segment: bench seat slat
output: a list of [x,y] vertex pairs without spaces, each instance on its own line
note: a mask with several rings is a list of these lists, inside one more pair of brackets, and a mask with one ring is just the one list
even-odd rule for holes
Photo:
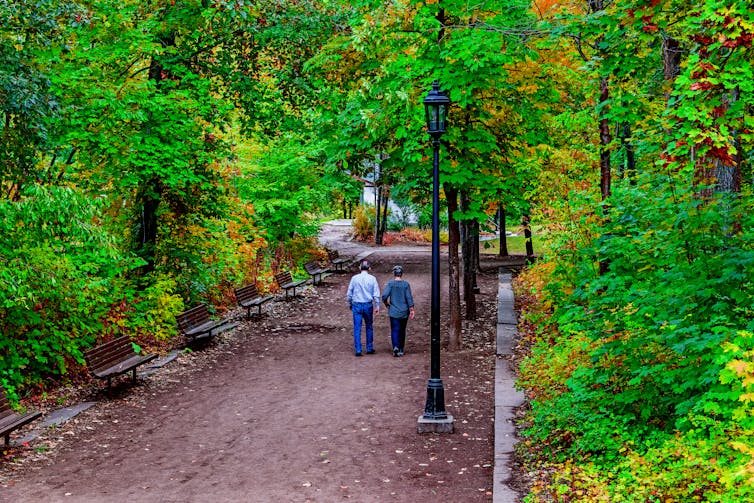
[[176,316],[177,325],[181,333],[191,340],[195,340],[212,337],[218,333],[231,329],[238,325],[231,320],[211,320],[209,314],[206,304],[200,304]]
[[299,280],[297,281],[293,281],[285,283],[281,285],[280,284],[281,288],[286,288],[286,289],[299,286],[307,282],[305,281],[307,280]]
[[223,320],[217,321],[210,320],[202,324],[189,329],[183,332],[187,335],[191,335],[201,333],[208,332],[215,328],[224,324]]
[[4,389],[0,386],[0,436],[4,437],[6,448],[9,444],[9,438],[11,432],[39,418],[43,413],[36,411],[21,414],[17,413],[12,409],[8,400]]
[[248,306],[254,307],[264,303],[275,298],[271,295],[263,297],[259,297],[246,301],[242,301],[238,303],[242,307],[250,307]]
[[114,375],[118,375],[129,371],[138,366],[153,360],[159,355],[153,354],[144,356],[136,354],[129,358],[121,361],[111,366],[104,366],[99,368],[95,368],[92,372],[96,377],[102,378]]
[[3,435],[7,432],[13,431],[38,418],[43,414],[40,412],[29,412],[31,413],[19,414],[14,414],[0,418],[0,435]]

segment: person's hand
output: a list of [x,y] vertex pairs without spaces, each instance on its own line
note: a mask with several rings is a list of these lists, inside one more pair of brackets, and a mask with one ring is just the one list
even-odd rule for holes
[[374,311],[374,315],[378,315],[380,311],[380,308],[379,307],[375,307]]
[[409,310],[411,311],[410,312],[409,317],[410,319],[414,319],[415,315],[415,312],[413,308]]
[[348,305],[348,309],[351,310],[352,310],[352,303],[349,302]]

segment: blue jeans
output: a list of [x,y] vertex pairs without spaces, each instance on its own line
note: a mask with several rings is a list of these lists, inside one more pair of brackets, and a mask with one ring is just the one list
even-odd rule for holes
[[399,352],[403,352],[405,347],[406,330],[408,318],[396,318],[390,317],[392,349],[398,348]]
[[354,349],[355,353],[362,353],[361,332],[362,320],[365,324],[366,338],[366,346],[367,352],[374,351],[373,340],[373,304],[370,302],[365,303],[355,302],[352,305],[354,332]]

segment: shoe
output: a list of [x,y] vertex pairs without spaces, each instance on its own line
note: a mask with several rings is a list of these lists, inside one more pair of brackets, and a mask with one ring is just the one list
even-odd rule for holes
[[375,354],[375,350],[369,350],[368,349],[367,354]]
[[398,352],[397,356],[401,357],[404,356],[405,352],[404,354],[404,350],[403,352],[402,350]]
[[362,356],[362,352],[355,352],[355,356],[357,357],[361,357]]
[[399,355],[399,349],[396,347],[393,348],[393,353],[394,357],[398,357]]

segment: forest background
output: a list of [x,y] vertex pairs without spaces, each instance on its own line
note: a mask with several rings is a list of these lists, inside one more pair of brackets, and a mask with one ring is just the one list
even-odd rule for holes
[[362,178],[379,166],[378,194],[426,213],[431,189],[430,151],[421,102],[434,79],[452,99],[448,132],[442,138],[441,178],[449,244],[451,323],[445,336],[449,351],[462,348],[461,318],[474,316],[473,277],[478,234],[495,213],[511,226],[528,219],[548,238],[536,261],[517,281],[527,351],[518,380],[529,400],[519,455],[535,478],[526,501],[746,501],[754,498],[754,262],[752,212],[753,12],[745,1],[624,0],[554,1],[366,0],[94,0],[90,1],[0,0],[0,382],[14,401],[66,381],[83,367],[82,351],[115,334],[126,334],[143,347],[167,346],[176,338],[175,315],[200,301],[220,312],[232,303],[232,287],[253,281],[264,291],[273,289],[272,273],[322,256],[313,239],[320,218],[336,215],[359,199]]

